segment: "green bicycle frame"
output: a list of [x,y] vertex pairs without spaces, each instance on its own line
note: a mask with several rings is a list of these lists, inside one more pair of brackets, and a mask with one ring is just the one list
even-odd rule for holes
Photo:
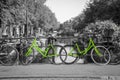
[[[55,51],[55,49],[53,45],[51,44],[49,44],[47,48],[44,50],[43,50],[38,46],[36,38],[35,38],[32,43],[30,47],[29,47],[27,52],[25,54],[26,57],[30,55],[31,54],[33,50],[32,51],[33,48],[38,52],[45,58],[46,57],[50,57],[57,56],[57,53]],[[48,52],[51,47],[54,51],[55,53],[55,54],[51,54],[47,55]]]
[[[91,48],[94,48],[95,49],[96,54],[100,57],[102,56],[102,55],[97,48],[95,45],[94,41],[92,40],[92,38],[89,39],[89,44],[88,44],[88,47],[83,50],[81,50],[79,46],[78,43],[75,43],[75,45],[78,51],[78,54],[72,54],[72,52],[74,51],[74,47],[70,50],[69,54],[67,55],[76,57],[80,55],[80,56],[83,56],[86,55],[88,53],[88,51],[90,51],[91,50]],[[78,54],[80,54],[78,55]]]

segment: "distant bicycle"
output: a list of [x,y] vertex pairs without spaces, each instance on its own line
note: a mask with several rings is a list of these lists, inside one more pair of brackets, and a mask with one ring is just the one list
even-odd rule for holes
[[[66,45],[64,46],[66,54],[64,54],[64,56],[60,56],[61,60],[66,64],[72,64],[76,62],[76,61],[82,57],[83,57],[87,56],[89,51],[91,50],[91,58],[95,64],[101,65],[105,65],[109,63],[111,59],[111,57],[110,53],[107,48],[103,47],[105,46],[98,45],[96,46],[92,38],[89,36],[90,38],[89,39],[89,43],[87,47],[85,48],[83,49],[85,50],[81,50],[81,46],[76,42],[74,40],[73,45]],[[63,51],[61,49],[60,55],[63,55],[61,52]]]
[[18,59],[18,54],[19,56],[17,49],[12,46],[11,43],[9,43],[4,40],[3,39],[0,43],[0,63],[5,66],[10,66],[15,64]]
[[[23,53],[24,52],[23,56],[24,56],[23,60],[23,64],[31,64],[29,63],[34,62],[32,61],[36,59],[34,58],[38,58],[40,60],[47,59],[50,63],[55,64],[61,64],[62,61],[60,60],[59,53],[60,49],[62,49],[62,47],[64,51],[64,48],[63,47],[59,45],[54,45],[50,43],[48,44],[47,48],[44,49],[44,50],[39,46],[38,46],[36,38],[35,38],[30,46],[25,49],[24,49]],[[36,56],[35,53],[35,50],[40,54]]]
[[109,64],[113,65],[117,65],[120,64],[120,47],[118,51],[118,48],[114,47],[110,47],[108,48],[111,54],[111,59]]
[[[117,65],[120,64],[120,46],[119,41],[120,43],[119,38],[114,39],[113,41],[109,42],[104,42],[103,45],[107,47],[105,48],[109,48],[107,49],[109,50],[111,55],[111,59],[109,64],[113,65]],[[116,41],[118,42],[115,42]]]

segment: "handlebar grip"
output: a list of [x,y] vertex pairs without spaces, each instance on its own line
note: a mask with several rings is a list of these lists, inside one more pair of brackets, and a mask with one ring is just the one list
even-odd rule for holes
[[53,37],[48,38],[53,41],[57,41],[57,39]]
[[54,38],[55,42],[57,41],[56,37],[55,40]]

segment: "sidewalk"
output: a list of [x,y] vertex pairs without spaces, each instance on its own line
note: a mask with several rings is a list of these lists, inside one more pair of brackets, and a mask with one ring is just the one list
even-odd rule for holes
[[25,66],[21,65],[7,66],[0,66],[0,80],[120,80],[120,65],[116,66],[108,65],[104,66],[100,66],[93,64],[83,64],[61,65],[44,64],[33,64]]
[[98,77],[86,77],[80,76],[82,77],[37,77],[33,76],[35,77],[0,77],[0,80],[120,80],[120,77],[116,76],[112,77],[114,76],[110,76]]

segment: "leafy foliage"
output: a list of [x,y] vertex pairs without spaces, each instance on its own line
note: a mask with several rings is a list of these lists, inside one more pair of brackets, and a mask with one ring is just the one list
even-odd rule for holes
[[88,23],[95,22],[97,20],[102,20],[100,21],[109,20],[113,20],[114,23],[119,24],[120,24],[119,20],[120,18],[120,14],[119,16],[120,12],[120,0],[93,0],[92,2],[88,4],[88,6],[84,12],[85,16],[85,20],[84,18],[85,23],[90,24]]
[[94,23],[90,23],[87,27],[86,25],[85,31],[90,31],[95,33],[102,34],[102,33],[105,29],[109,29],[114,30],[114,32],[120,29],[119,28],[113,21],[105,20],[107,21],[97,21]]
[[58,23],[56,18],[54,14],[55,13],[51,13],[53,12],[46,6],[43,4],[47,1],[45,0],[0,0],[0,4],[3,6],[0,6],[0,11],[1,9],[0,15],[1,13],[0,20],[3,27],[4,27],[8,25],[10,26],[12,24],[28,24],[28,28],[31,24],[36,30],[39,26],[40,27],[44,29],[56,28],[58,27]]

